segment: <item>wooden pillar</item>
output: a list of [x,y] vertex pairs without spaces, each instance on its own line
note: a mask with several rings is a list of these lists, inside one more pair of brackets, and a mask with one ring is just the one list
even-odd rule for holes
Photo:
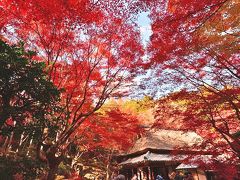
[[141,180],[141,174],[139,170],[139,168],[137,168],[137,176],[138,180]]
[[137,175],[137,179],[141,179],[140,178],[139,174],[138,169],[136,175]]
[[148,168],[148,179],[151,180],[152,180],[151,169],[150,165]]
[[143,171],[141,167],[140,172],[140,180],[144,179],[143,178]]
[[197,175],[197,179],[199,180],[198,171],[199,170],[195,169]]
[[147,180],[151,180],[149,178],[149,170],[147,165],[145,174],[147,179]]
[[171,171],[172,172],[173,169],[168,162],[164,162],[165,171],[166,175],[165,173],[166,177],[165,178],[169,179],[169,175]]
[[153,171],[151,165],[150,167],[151,179],[152,180],[154,180],[154,176]]

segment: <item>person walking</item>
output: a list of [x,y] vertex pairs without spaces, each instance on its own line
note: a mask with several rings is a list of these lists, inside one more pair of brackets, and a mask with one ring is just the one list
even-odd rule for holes
[[157,175],[156,180],[164,180],[162,176],[161,175]]

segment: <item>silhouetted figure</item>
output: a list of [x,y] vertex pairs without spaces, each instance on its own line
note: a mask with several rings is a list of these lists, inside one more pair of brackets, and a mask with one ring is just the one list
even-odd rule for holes
[[177,170],[176,175],[174,179],[175,180],[183,180],[183,178]]
[[186,172],[185,175],[184,180],[194,180],[194,179],[191,172]]

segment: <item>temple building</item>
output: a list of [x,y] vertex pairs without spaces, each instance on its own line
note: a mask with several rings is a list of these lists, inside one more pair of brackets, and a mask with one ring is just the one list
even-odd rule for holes
[[[213,175],[211,171],[205,172],[199,168],[197,164],[185,164],[181,161],[191,154],[199,152],[195,150],[185,150],[182,148],[188,147],[188,149],[194,145],[199,143],[203,140],[200,136],[193,132],[187,132],[171,130],[149,130],[146,135],[138,139],[133,147],[125,154],[118,156],[120,171],[120,173],[125,175],[126,179],[129,180],[135,175],[137,175],[139,180],[155,180],[158,174],[160,175],[166,180],[170,179],[170,175],[177,171],[183,173],[190,172],[195,180],[202,180],[213,179]],[[210,157],[210,155],[204,154],[200,154],[206,159]]]

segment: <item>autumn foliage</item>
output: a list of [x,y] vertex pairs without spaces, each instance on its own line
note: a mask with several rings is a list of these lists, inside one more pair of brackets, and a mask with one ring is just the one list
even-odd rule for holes
[[[233,166],[239,163],[239,97],[240,93],[239,88],[239,51],[238,46],[239,30],[239,23],[237,9],[239,9],[239,2],[234,0],[228,0],[224,1],[168,1],[168,3],[156,3],[152,10],[151,16],[153,33],[148,48],[149,54],[151,58],[150,66],[155,67],[154,71],[159,80],[157,84],[161,87],[167,86],[169,92],[174,92],[174,94],[167,96],[159,101],[159,107],[156,116],[161,127],[172,128],[174,124],[180,129],[193,130],[199,133],[205,139],[205,143],[201,144],[203,149],[212,150],[214,155],[218,156],[224,154],[220,161],[227,164],[231,161]],[[171,118],[164,122],[164,114]],[[172,125],[167,123],[172,122]]]
[[[151,0],[103,0],[99,1],[83,0],[53,0],[49,1],[39,0],[1,0],[0,5],[0,38],[10,44],[16,44],[23,40],[25,49],[38,52],[32,57],[32,61],[43,63],[47,82],[52,83],[61,92],[59,103],[55,104],[49,115],[44,117],[47,123],[41,127],[38,139],[33,132],[25,133],[20,137],[34,137],[30,141],[35,143],[34,146],[40,160],[48,165],[50,169],[48,179],[53,179],[58,166],[69,153],[69,147],[76,142],[84,150],[104,147],[108,148],[112,147],[123,150],[130,146],[134,137],[139,131],[139,119],[143,119],[149,114],[144,111],[136,111],[127,112],[118,107],[106,110],[100,109],[110,97],[118,97],[129,94],[129,87],[134,79],[143,68],[149,69],[152,74],[142,86],[146,90],[151,82],[150,88],[157,92],[174,93],[159,100],[156,116],[157,121],[155,125],[162,128],[174,128],[174,121],[179,120],[176,128],[196,131],[205,138],[203,149],[214,149],[214,155],[226,154],[227,158],[223,162],[230,161],[238,164],[240,142],[239,137],[240,103],[240,91],[239,86],[240,76],[239,45],[239,12],[240,4],[238,0],[171,0],[165,1]],[[137,14],[147,10],[150,14],[152,34],[145,53],[141,40],[139,28],[136,22]],[[13,124],[6,124],[4,119],[1,126],[9,126],[14,129]],[[51,128],[47,124],[55,125]],[[149,59],[144,60],[143,55]],[[141,112],[147,113],[141,116]]]
[[[126,91],[116,90],[126,82],[130,82],[135,75],[142,63],[141,57],[143,52],[140,40],[140,34],[135,23],[130,20],[138,10],[134,8],[134,3],[124,2],[117,4],[115,2],[99,1],[95,2],[86,0],[82,1],[37,1],[5,0],[0,3],[1,12],[0,24],[1,38],[11,43],[15,43],[21,40],[25,42],[25,48],[39,52],[34,58],[34,60],[46,63],[46,70],[49,76],[48,80],[54,83],[57,88],[61,90],[61,111],[55,111],[54,120],[49,116],[49,121],[54,121],[54,123],[59,129],[57,132],[53,129],[43,130],[41,138],[37,147],[41,159],[47,162],[51,170],[48,178],[52,179],[57,168],[63,157],[67,153],[66,149],[74,138],[75,133],[85,120],[89,120],[94,113],[99,109],[110,96],[118,96]],[[102,129],[98,127],[99,133],[101,135]],[[56,157],[55,153],[60,153],[60,156]]]

